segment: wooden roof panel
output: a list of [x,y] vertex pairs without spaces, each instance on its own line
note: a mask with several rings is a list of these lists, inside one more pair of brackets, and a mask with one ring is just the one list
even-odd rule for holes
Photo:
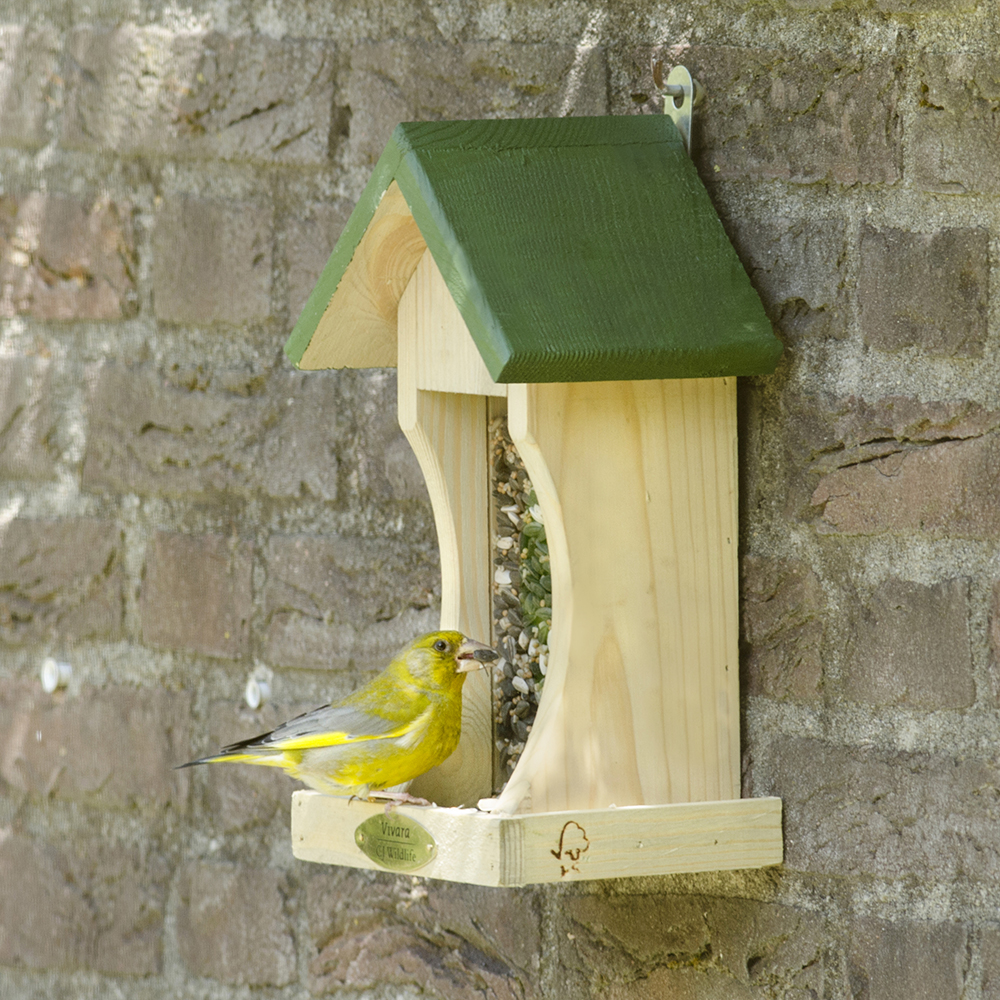
[[[665,116],[455,122],[405,123],[396,130],[286,348],[296,364],[338,355],[312,341],[356,337],[357,318],[350,304],[358,285],[342,280],[354,255],[362,253],[381,193],[395,180],[494,380],[498,382],[564,382],[759,374],[772,371],[782,350],[672,122]],[[385,282],[401,290],[400,275],[371,275],[382,299]]]

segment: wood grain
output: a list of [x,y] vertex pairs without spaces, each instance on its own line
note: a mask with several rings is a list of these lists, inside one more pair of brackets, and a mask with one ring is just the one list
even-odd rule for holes
[[397,334],[397,309],[401,296],[426,249],[426,245],[397,183],[388,186],[313,335],[298,364],[301,369],[390,367],[396,364]]
[[417,343],[415,358],[417,387],[423,390],[501,397],[506,396],[507,388],[493,381],[432,255],[429,250],[424,253],[411,280],[419,314],[416,321]]
[[[491,629],[486,397],[473,395],[427,391],[416,387],[416,357],[422,319],[427,315],[426,283],[412,281],[400,300],[398,319],[398,421],[416,455],[428,489],[435,518],[440,554],[442,585],[441,629],[456,629],[473,638],[489,641]],[[490,792],[492,777],[492,707],[490,670],[471,672],[464,685],[462,734],[458,749],[446,762],[414,782],[410,791],[443,805],[472,804]]]
[[396,129],[285,349],[298,367],[391,364],[395,307],[426,243],[495,383],[692,378],[769,373],[776,367],[782,348],[672,122],[665,116],[610,116],[590,118],[403,123]]
[[[437,857],[414,874],[472,884],[506,886],[673,873],[765,867],[782,862],[781,800],[773,797],[726,801],[504,816],[472,810],[399,807],[398,811],[421,824],[436,839]],[[292,843],[294,856],[303,860],[378,870],[383,870],[355,845],[354,832],[360,823],[383,810],[382,805],[325,796],[313,791],[296,791],[292,802]]]
[[738,799],[740,793],[735,379],[509,386],[508,425],[539,498],[549,544],[553,590],[553,615],[548,672],[539,712],[522,757],[499,800],[500,812],[542,812],[630,805]]

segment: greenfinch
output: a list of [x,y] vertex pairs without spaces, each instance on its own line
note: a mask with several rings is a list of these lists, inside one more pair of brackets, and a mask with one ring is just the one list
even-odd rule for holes
[[462,690],[467,673],[498,657],[488,645],[469,639],[457,631],[437,631],[420,636],[400,651],[385,669],[368,684],[338,702],[298,716],[268,733],[224,747],[220,752],[180,766],[230,761],[277,767],[321,792],[338,796],[367,797],[371,792],[384,791],[382,797],[414,801],[404,792],[388,793],[384,790],[404,785],[444,761],[457,747],[461,730]]

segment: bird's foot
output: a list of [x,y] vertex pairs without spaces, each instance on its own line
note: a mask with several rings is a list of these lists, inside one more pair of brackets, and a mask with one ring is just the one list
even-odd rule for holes
[[407,805],[430,806],[435,804],[422,797],[411,796],[408,792],[398,792],[383,790],[371,790],[368,795],[368,801],[377,801],[386,800],[385,811],[387,815],[394,806],[402,804]]

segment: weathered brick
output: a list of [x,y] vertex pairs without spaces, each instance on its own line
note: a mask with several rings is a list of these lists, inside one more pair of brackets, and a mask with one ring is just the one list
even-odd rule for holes
[[96,938],[92,964],[94,969],[109,975],[145,976],[161,972],[162,938],[169,868],[152,843],[144,850],[103,838],[99,840],[77,841],[71,857],[75,883],[86,887],[86,897],[90,905]]
[[412,500],[421,501],[429,507],[429,496],[423,474],[410,445],[402,434],[393,434],[382,452],[384,476],[389,488],[390,495],[396,500]]
[[416,893],[408,881],[362,872],[347,872],[311,878],[306,892],[311,936],[317,953],[310,963],[310,990],[316,995],[345,988],[368,989],[384,984],[419,989],[454,1000],[523,1000],[536,996],[541,940],[540,913],[536,897],[529,889],[499,893],[478,887],[431,883]]
[[268,579],[264,600],[268,617],[265,655],[269,662],[281,665],[364,670],[380,669],[401,646],[419,633],[436,627],[436,613],[431,606],[438,575],[437,566],[399,541],[338,537],[301,536],[274,536],[267,547]]
[[404,881],[387,873],[339,868],[335,869],[310,871],[306,887],[305,899],[310,939],[315,952],[319,952],[332,940],[352,932],[363,933],[389,920],[398,912],[406,912],[402,904],[410,902],[412,885],[407,886]]
[[85,489],[171,496],[200,495],[245,488],[259,454],[258,440],[265,415],[262,399],[195,385],[185,388],[167,384],[154,370],[111,364],[103,366],[94,381],[88,401],[89,424],[82,477]]
[[994,882],[1000,874],[1000,845],[995,834],[1000,816],[1000,798],[991,790],[1000,787],[1000,767],[992,761],[917,753],[882,751],[871,748],[847,748],[809,739],[791,738],[769,744],[768,780],[753,775],[753,795],[779,795],[783,800],[785,835],[785,863],[789,868],[847,877],[862,875],[910,879],[931,878],[943,884],[960,878],[965,885]]
[[276,39],[260,34],[232,37],[213,34],[179,44],[197,49],[198,61],[193,75],[184,82],[175,106],[170,109],[169,130],[176,139],[174,148],[189,155],[203,155],[221,159],[251,159],[293,164],[319,164],[327,161],[333,110],[333,78],[335,67],[332,45],[319,40]]
[[742,620],[745,638],[749,647],[746,663],[748,692],[775,698],[809,701],[820,697],[823,674],[822,648],[825,601],[820,580],[806,564],[792,560],[775,560],[748,555],[743,562],[743,609]]
[[[267,825],[276,814],[284,816],[286,823],[290,813],[292,791],[302,786],[277,769],[244,765],[207,766],[205,777],[207,815],[214,827],[226,832]],[[239,704],[230,700],[211,704],[205,743],[195,753],[211,754],[223,746],[267,732],[281,723],[318,706],[314,704],[291,707],[267,703],[256,713]]]
[[141,596],[141,615],[143,638],[148,645],[184,650],[225,658],[238,658],[246,654],[252,599],[252,547],[251,543],[216,535],[193,536],[159,531],[150,542]]
[[822,438],[814,441],[816,453],[830,452],[833,464],[824,464],[823,469],[856,464],[899,452],[898,444],[923,444],[976,438],[1000,427],[1000,411],[987,409],[975,401],[965,400],[924,402],[910,397],[886,397],[872,401],[852,396],[822,403],[823,415],[827,422]]
[[88,401],[89,423],[82,477],[86,489],[172,496],[207,497],[223,492],[245,494],[258,491],[274,497],[311,497],[326,501],[337,499],[340,475],[339,451],[354,417],[337,385],[339,372],[277,372],[268,379],[243,372],[170,372],[164,375],[145,367],[132,368],[113,364],[102,367],[92,385]]
[[894,579],[882,583],[854,614],[853,631],[843,672],[847,698],[875,705],[902,705],[932,710],[970,707],[975,699],[969,627],[969,585],[966,579],[950,579],[930,586]]
[[421,610],[409,609],[387,622],[365,623],[329,623],[300,612],[284,610],[276,611],[269,615],[264,648],[264,653],[269,662],[285,666],[338,670],[351,669],[363,674],[383,668],[400,648],[416,636],[438,627],[439,613],[436,609],[426,608]]
[[562,917],[566,922],[566,930],[561,936],[561,965],[568,969],[578,969],[587,981],[598,987],[627,983],[667,964],[688,965],[705,960],[712,950],[711,933],[703,900],[695,897],[653,896],[606,897],[589,895],[566,899],[561,908]]
[[728,231],[770,318],[785,338],[793,340],[800,337],[842,339],[847,333],[846,310],[841,269],[848,258],[845,227],[840,220],[798,220],[785,218],[764,221],[747,217],[728,220]]
[[187,795],[187,772],[173,770],[174,766],[189,759],[190,695],[156,688],[84,687],[78,696],[42,694],[37,685],[7,679],[0,682],[0,720],[0,779],[12,789],[37,795],[86,802],[93,805],[123,809],[139,806],[185,810]]
[[0,318],[22,314],[49,320],[113,320],[136,314],[138,301],[134,278],[137,262],[130,207],[101,198],[89,203],[61,196],[36,193],[17,199],[0,196]]
[[848,959],[848,973],[852,997],[865,1000],[957,1000],[966,995],[965,968],[967,961],[967,931],[959,924],[930,924],[911,922],[892,922],[870,918],[856,921],[852,928]]
[[[148,151],[155,152],[162,139],[157,137],[169,119],[169,109],[181,99],[197,62],[197,36],[178,35],[161,28],[124,23],[110,31],[83,27],[74,31],[67,42],[69,71],[62,140],[69,148],[115,149],[121,153],[132,153],[145,149],[147,141],[153,145]],[[172,52],[173,45],[179,45],[179,51]]]
[[785,392],[780,397],[780,427],[791,476],[789,482],[787,510],[797,516],[809,516],[816,511],[810,507],[810,497],[824,476],[841,469],[847,470],[862,466],[875,460],[919,451],[921,446],[950,441],[963,441],[981,437],[1000,427],[1000,411],[988,409],[970,400],[924,402],[910,397],[894,396],[870,400],[853,396],[843,397]]
[[383,150],[394,127],[401,121],[447,119],[556,116],[561,114],[598,115],[607,113],[607,70],[603,50],[598,46],[583,51],[567,45],[479,42],[458,45],[411,40],[362,43],[351,47],[350,70],[344,88],[345,101],[351,108],[349,161],[369,170]]
[[1000,1000],[1000,929],[994,926],[990,926],[982,929],[979,936],[979,947],[981,958],[982,971],[981,994],[983,1000]]
[[341,398],[337,388],[338,372],[285,373],[274,381],[270,406],[276,413],[263,437],[260,463],[255,468],[255,483],[268,495],[278,497],[298,497],[304,495],[327,501],[337,500],[340,465],[338,455]]
[[943,229],[929,235],[892,229],[879,231],[864,225],[860,240],[858,297],[862,335],[867,344],[886,351],[915,346],[930,354],[960,357],[981,357],[987,330],[989,275],[989,235],[985,229]]
[[0,27],[0,139],[4,145],[35,147],[43,146],[48,140],[45,125],[57,74],[59,51],[58,36],[52,28],[44,26],[30,27],[8,24]]
[[447,933],[437,935],[440,941],[428,940],[425,934],[407,926],[389,925],[341,939],[324,949],[312,965],[311,989],[318,994],[348,989],[363,990],[388,986],[411,987],[453,1000],[525,1000],[535,994],[524,989],[524,985],[489,958]]
[[680,50],[644,50],[634,59],[646,77],[650,51],[670,64],[683,63],[704,86],[712,102],[712,113],[699,117],[694,155],[704,178],[772,178],[807,184],[831,181],[840,184],[893,184],[902,176],[902,132],[898,109],[901,93],[901,66],[893,59],[829,52],[801,55],[788,51],[693,44]]
[[344,466],[344,476],[367,501],[419,501],[429,511],[429,500],[422,473],[411,448],[399,428],[396,404],[396,378],[394,369],[341,371],[337,383],[340,400],[340,413],[350,417],[351,424],[345,431],[341,454]]
[[[610,897],[594,895],[566,899],[560,909],[566,933],[560,935],[560,966],[584,977],[593,996],[650,997],[676,994],[686,997],[746,997],[762,995],[825,995],[825,947],[830,935],[822,916],[792,907],[739,899],[724,900],[695,896],[644,896]],[[670,986],[666,993],[655,991]]]
[[[517,995],[512,982],[517,981],[526,997],[533,994],[541,968],[543,942],[542,923],[542,898],[536,889],[528,888],[498,893],[487,887],[446,884],[436,886],[409,906],[407,918],[419,929],[456,935],[463,940],[462,951],[471,958],[469,968],[480,962],[488,969],[491,959],[503,963],[497,973],[510,981],[511,990]],[[486,961],[474,956],[476,952],[486,956]]]
[[216,33],[174,33],[160,28],[123,24],[111,30],[80,28],[70,38],[71,69],[63,139],[71,148],[113,148],[123,155],[164,155],[316,165],[327,160],[332,121],[334,60],[331,46],[321,41],[273,38],[260,34],[229,37]]
[[322,272],[353,207],[345,201],[339,200],[331,204],[313,204],[299,209],[287,229],[285,244],[290,319],[294,323],[298,318],[307,300]]
[[836,975],[836,964],[830,973],[828,953],[831,930],[822,914],[791,906],[744,899],[709,899],[704,904],[718,965],[739,981],[752,988],[753,996],[786,996],[817,997],[830,995]]
[[58,521],[14,520],[4,528],[0,553],[0,640],[11,643],[27,643],[59,637],[65,639],[116,639],[122,634],[124,609],[121,529],[110,522],[83,518]]
[[1000,139],[1000,124],[995,111],[1000,94],[1000,58],[963,53],[935,54],[923,53],[918,60],[920,99],[911,139],[913,145],[916,182],[926,190],[950,193],[1000,193],[1000,159],[995,155]]
[[609,1000],[659,1000],[668,996],[672,1000],[703,1000],[707,997],[717,1000],[752,1000],[761,995],[730,976],[712,967],[703,968],[659,968],[644,977],[628,983],[616,983],[606,987],[600,986],[594,996],[605,997]]
[[988,633],[990,653],[990,659],[989,663],[991,688],[990,696],[994,705],[1000,704],[1000,579],[993,584],[992,597],[988,619]]
[[166,868],[154,855],[143,859],[134,849],[120,844],[77,839],[72,851],[63,851],[23,835],[7,832],[0,839],[0,881],[5,889],[0,894],[0,963],[37,969],[91,969],[110,975],[152,975],[160,972],[166,887]]
[[[757,504],[777,505],[790,519],[808,519],[816,514],[810,500],[822,475],[840,467],[837,461],[844,446],[836,441],[836,417],[852,406],[822,393],[799,392],[774,380],[766,380],[746,396],[746,402],[752,409],[748,424],[760,426],[752,439],[754,459],[747,464]],[[830,464],[820,465],[825,460]]]
[[822,478],[812,496],[813,506],[820,507],[825,529],[850,534],[878,534],[888,532],[946,533],[952,537],[992,538],[1000,532],[1000,506],[995,501],[995,487],[1000,471],[1000,436],[994,433],[965,440],[947,441],[922,447],[900,448],[896,453],[839,469]]
[[192,197],[183,197],[165,201],[158,213],[153,236],[152,278],[154,309],[160,319],[179,323],[208,324],[218,322],[237,324],[266,319],[271,313],[272,235],[272,209],[265,204],[246,202],[218,202]]
[[0,477],[11,479],[49,479],[55,474],[55,440],[57,436],[57,418],[52,404],[51,363],[47,360],[23,358],[0,358]]
[[86,966],[94,948],[91,910],[79,887],[74,885],[69,864],[59,852],[27,837],[4,831],[5,835],[0,841],[0,869],[4,890],[0,895],[0,959],[4,964],[23,965],[33,968],[70,968]]
[[297,979],[295,950],[290,920],[286,908],[287,889],[283,875],[276,870],[241,868],[231,865],[192,862],[185,866],[179,880],[180,905],[177,916],[177,938],[181,958],[191,972],[232,984],[256,986],[286,986]]
[[[953,14],[975,10],[977,0],[875,0],[874,8],[883,13],[898,14],[913,14],[920,15],[934,13]],[[787,0],[788,6],[797,10],[826,11],[839,7],[839,0]]]

